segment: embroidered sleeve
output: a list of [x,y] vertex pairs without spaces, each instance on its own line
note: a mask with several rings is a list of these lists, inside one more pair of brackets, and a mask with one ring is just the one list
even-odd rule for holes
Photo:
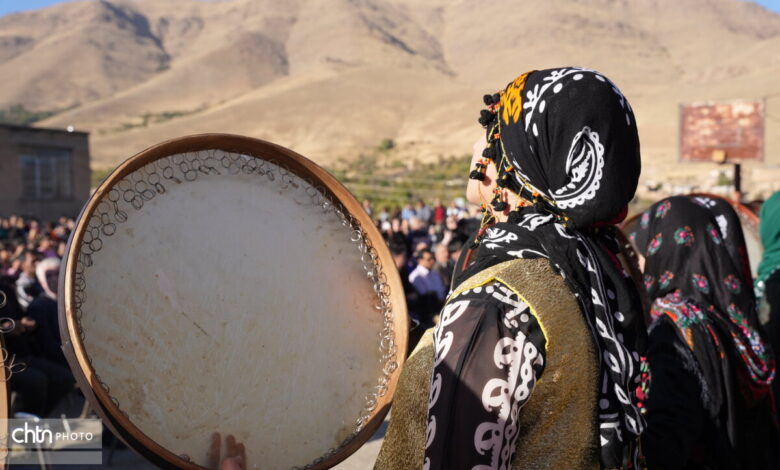
[[443,309],[440,322],[434,333],[435,356],[430,391],[426,451],[424,469],[473,468],[478,470],[509,468],[514,455],[518,429],[518,418],[521,407],[529,400],[536,382],[544,371],[546,342],[543,331],[530,306],[504,284],[494,282],[464,292],[450,299]]

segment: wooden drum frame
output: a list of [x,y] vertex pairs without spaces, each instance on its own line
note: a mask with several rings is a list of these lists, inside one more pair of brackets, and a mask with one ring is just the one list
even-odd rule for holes
[[[123,163],[98,187],[81,212],[66,252],[60,277],[59,302],[60,327],[64,351],[80,387],[92,406],[111,430],[131,447],[159,466],[166,468],[205,469],[186,455],[178,455],[148,436],[123,409],[97,372],[86,346],[80,307],[86,303],[85,270],[92,265],[92,257],[104,244],[94,242],[102,231],[107,242],[120,229],[129,230],[120,224],[135,217],[133,209],[140,211],[144,204],[150,204],[152,213],[163,201],[153,201],[154,197],[183,183],[181,175],[188,181],[238,174],[244,180],[251,177],[279,178],[279,184],[295,186],[301,182],[315,209],[340,221],[368,279],[366,284],[375,296],[365,300],[366,317],[381,327],[378,336],[374,337],[379,363],[375,364],[378,380],[364,382],[371,392],[359,397],[364,405],[352,429],[340,434],[333,430],[335,446],[325,449],[320,457],[293,465],[292,468],[315,470],[331,468],[362,446],[377,430],[389,409],[407,350],[408,318],[402,283],[391,254],[374,223],[347,189],[325,170],[295,152],[262,140],[226,134],[203,134],[170,140],[143,151]],[[220,165],[205,166],[186,155],[198,156],[211,151]],[[252,460],[251,448],[247,447],[249,468],[280,470],[259,459]],[[264,439],[274,431],[263,429],[264,423],[258,423],[253,431]],[[320,410],[330,404],[324,399],[322,403],[301,403],[300,406]],[[147,176],[152,173],[147,184],[138,185],[133,178],[142,172]],[[112,205],[118,220],[107,220],[106,207]],[[168,370],[152,369],[153,378],[168,376]],[[120,220],[118,203],[132,206]],[[106,344],[105,332],[103,337],[89,339],[101,345]],[[118,263],[114,268],[117,272],[131,267]],[[312,241],[317,242],[317,228],[312,227]],[[292,445],[278,452],[296,453]],[[158,311],[167,314],[164,306],[154,304]],[[290,381],[301,381],[302,377],[290,375]],[[178,178],[169,166],[178,166]],[[313,351],[318,355],[327,355],[329,351]],[[94,312],[87,316],[103,321]],[[340,371],[347,365],[335,362]],[[261,409],[265,403],[258,402],[255,409]],[[140,344],[137,349],[141,352],[146,345]],[[215,432],[221,423],[214,423]]]

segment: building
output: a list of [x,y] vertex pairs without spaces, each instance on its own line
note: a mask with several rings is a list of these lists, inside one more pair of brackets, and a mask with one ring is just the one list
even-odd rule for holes
[[90,165],[88,133],[63,130],[0,124],[0,217],[15,214],[36,217],[43,221],[54,220],[61,216],[76,217],[90,195]]

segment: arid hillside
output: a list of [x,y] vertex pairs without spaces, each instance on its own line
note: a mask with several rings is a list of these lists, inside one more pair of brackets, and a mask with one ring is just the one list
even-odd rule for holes
[[[613,78],[632,102],[639,123],[645,164],[644,180],[686,182],[711,177],[715,165],[677,164],[679,103],[733,99],[767,99],[766,165],[780,167],[780,15],[740,0],[544,0],[477,2],[470,1],[352,0],[230,0],[209,2],[194,0],[113,0],[76,2],[0,17],[0,110],[21,104],[28,110],[56,113],[35,125],[69,126],[91,131],[94,168],[110,167],[151,144],[176,136],[204,132],[231,132],[264,138],[292,148],[322,163],[353,157],[376,147],[384,138],[395,141],[394,158],[426,160],[469,153],[479,128],[476,123],[482,94],[497,90],[525,70],[573,64],[597,69]],[[747,167],[746,182],[769,187],[780,182],[780,172]]]

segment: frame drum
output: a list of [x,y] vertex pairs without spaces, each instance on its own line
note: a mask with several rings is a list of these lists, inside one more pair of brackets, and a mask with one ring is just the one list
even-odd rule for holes
[[206,467],[212,431],[233,435],[246,446],[248,467],[265,470],[330,468],[359,448],[380,425],[390,405],[406,350],[408,323],[403,287],[392,257],[374,224],[351,194],[325,170],[292,151],[261,140],[221,134],[206,134],[167,141],[128,159],[103,182],[84,207],[70,241],[61,278],[60,321],[65,352],[82,390],[107,425],[130,446],[161,467],[193,469]]

